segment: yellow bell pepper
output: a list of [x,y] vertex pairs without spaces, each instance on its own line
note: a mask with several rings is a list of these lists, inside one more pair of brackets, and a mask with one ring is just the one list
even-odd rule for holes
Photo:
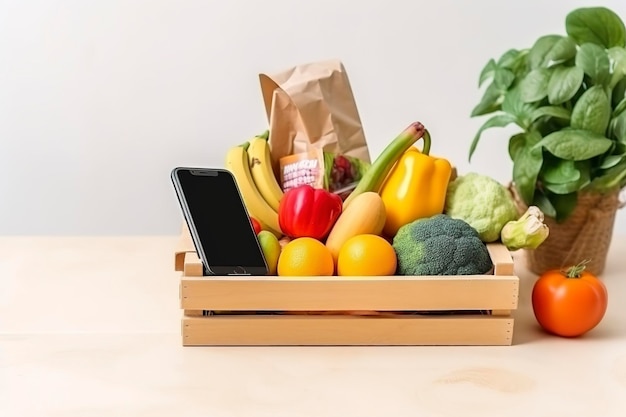
[[430,135],[423,135],[424,144],[421,152],[415,145],[408,149],[400,158],[393,167],[379,192],[386,207],[386,220],[383,232],[386,236],[393,237],[401,226],[420,218],[424,218],[443,213],[448,184],[451,177],[452,167],[449,161],[443,158],[434,157],[429,155],[430,147]]

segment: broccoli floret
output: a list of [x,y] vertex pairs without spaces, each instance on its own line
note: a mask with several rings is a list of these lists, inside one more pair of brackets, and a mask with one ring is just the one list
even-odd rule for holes
[[464,220],[477,230],[482,242],[493,242],[500,238],[501,230],[507,222],[517,219],[518,213],[517,208],[512,196],[505,186],[489,176],[476,173],[469,173],[455,179],[448,184],[444,213],[453,218]]
[[492,262],[484,242],[480,238],[476,230],[463,220],[452,218],[445,214],[439,214],[431,217],[418,219],[401,227],[393,239],[392,244],[398,258],[397,275],[463,275],[486,274],[492,267]]

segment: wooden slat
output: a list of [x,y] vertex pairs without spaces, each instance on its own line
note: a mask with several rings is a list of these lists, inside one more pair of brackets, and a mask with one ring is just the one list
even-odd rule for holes
[[185,222],[183,222],[182,227],[181,234],[176,246],[174,264],[175,262],[175,271],[184,271],[185,255],[188,253],[196,253],[196,251],[188,228]]
[[183,313],[184,316],[193,317],[201,317],[205,314],[203,314],[203,310],[184,310]]
[[181,305],[182,309],[229,310],[414,310],[472,310],[517,309],[519,280],[516,276],[478,276],[422,276],[418,277],[398,276],[376,277],[231,277],[183,277],[181,284]]
[[[494,266],[494,270],[493,274],[507,276],[514,275],[514,264],[513,259],[508,249],[500,243],[487,243],[487,248]],[[190,236],[186,239],[181,238],[181,242],[183,241],[187,242],[179,244],[179,250],[178,254],[182,260],[183,266],[176,270],[184,271],[185,268],[190,267],[194,272],[198,268],[202,268],[201,262],[196,253],[191,240]],[[185,256],[190,254],[193,256]]]
[[252,345],[439,345],[512,345],[514,318],[479,316],[418,317],[406,316],[395,318],[374,318],[350,316],[233,316],[185,317],[182,321],[183,346]]
[[196,252],[186,252],[184,255],[184,260],[183,275],[187,277],[199,277],[203,276],[203,265]]
[[[489,252],[494,268],[493,275],[509,276],[514,275],[514,262],[509,250],[505,246],[498,242],[485,244]],[[181,262],[182,266],[176,271],[195,271],[202,270],[202,264],[193,246],[188,230],[187,235],[183,234],[179,248],[177,262]],[[196,275],[190,275],[184,272],[184,275],[191,276],[198,276]]]
[[202,274],[198,275],[189,275],[188,271],[196,272],[200,270],[203,270],[203,266],[201,261],[195,250],[191,251],[181,253],[183,261],[183,266],[181,270],[184,276],[202,276]]
[[486,245],[492,261],[494,265],[494,275],[509,276],[514,274],[514,262],[509,250],[505,246],[500,243],[489,243]]

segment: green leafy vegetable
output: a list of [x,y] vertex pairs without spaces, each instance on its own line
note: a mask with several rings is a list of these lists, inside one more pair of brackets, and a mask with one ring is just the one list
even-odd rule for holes
[[611,128],[612,136],[618,141],[622,143],[626,144],[626,111],[621,113],[611,121]]
[[520,83],[521,95],[522,100],[527,103],[535,102],[541,100],[547,96],[547,90],[551,72],[548,68],[539,68],[531,71]]
[[544,68],[570,59],[576,56],[576,43],[570,37],[558,35],[547,35],[539,38],[532,47],[528,54],[528,64],[532,70]]
[[571,112],[567,109],[562,107],[556,106],[544,106],[534,110],[531,116],[531,120],[533,122],[542,117],[552,117],[564,120],[569,121],[571,117]]
[[517,149],[512,151],[514,154],[513,179],[521,196],[524,201],[533,201],[534,192],[538,176],[543,164],[543,155],[540,148],[535,148],[535,146],[542,138],[535,132],[534,133],[522,134],[518,135]]
[[550,104],[561,104],[570,99],[574,96],[582,84],[584,76],[584,72],[581,68],[574,66],[557,66],[551,73],[548,85],[548,96]]
[[557,131],[550,134],[543,138],[535,147],[541,146],[545,148],[552,154],[562,159],[567,159],[575,161],[579,161],[589,159],[599,155],[607,151],[614,144],[611,140],[592,132],[579,129],[568,128],[563,130]]
[[512,89],[508,90],[501,105],[501,110],[506,113],[514,116],[516,124],[524,129],[528,128],[532,121],[533,114],[535,110],[535,105],[524,102],[521,98],[521,93],[519,88],[513,87]]
[[626,42],[626,29],[624,23],[616,13],[604,7],[590,7],[586,8],[580,8],[569,13],[566,17],[565,25],[567,34],[572,38],[580,45],[587,42],[594,43],[606,48],[617,46],[623,47]]
[[608,55],[610,59],[613,63],[613,74],[611,78],[610,86],[615,87],[618,82],[624,79],[626,75],[626,48],[622,47],[613,47],[608,50]]
[[472,117],[488,116],[472,140],[469,149],[470,161],[485,130],[516,125],[519,130],[509,135],[508,155],[513,163],[512,180],[519,195],[527,206],[536,205],[546,215],[560,221],[566,220],[576,206],[579,193],[589,190],[604,192],[619,187],[626,187],[626,26],[617,14],[605,7],[584,7],[575,9],[565,16],[565,34],[551,33],[540,36],[528,48],[509,48],[497,59],[490,59],[480,73],[479,86],[487,84],[482,97],[471,113]]
[[546,167],[543,177],[546,182],[554,184],[564,184],[570,182],[578,181],[581,176],[581,172],[577,169],[574,161],[553,157],[549,166]]
[[618,103],[613,111],[613,116],[616,117],[626,110],[626,98],[625,98],[620,102]]
[[581,45],[576,57],[576,66],[580,67],[596,84],[608,84],[610,77],[610,64],[609,57],[605,49],[593,43],[586,43]]
[[495,72],[496,68],[496,63],[494,59],[490,59],[480,73],[478,86],[481,87],[485,81],[492,77]]
[[621,162],[622,160],[626,160],[626,156],[624,155],[608,155],[599,166],[600,169],[607,169],[611,168]]
[[504,127],[510,124],[515,122],[515,116],[508,114],[503,114],[494,116],[488,120],[482,125],[477,133],[474,138],[470,147],[470,155],[469,153],[470,160],[479,141],[480,137],[485,130],[494,127]]
[[492,112],[498,110],[500,102],[503,97],[505,91],[504,91],[496,86],[494,82],[487,87],[479,104],[474,108],[472,112],[472,116],[478,116],[487,114]]
[[580,97],[572,110],[571,121],[571,125],[573,128],[585,130],[602,135],[605,133],[608,126],[611,113],[611,108],[609,99],[601,86],[593,86],[584,92]]
[[557,222],[561,222],[568,218],[571,213],[573,212],[576,206],[578,198],[578,192],[572,192],[565,194],[561,194],[547,193],[546,198],[552,207],[554,212],[553,216]]

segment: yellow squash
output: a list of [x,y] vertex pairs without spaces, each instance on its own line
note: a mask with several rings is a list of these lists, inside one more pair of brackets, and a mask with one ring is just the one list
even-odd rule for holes
[[443,212],[447,188],[452,172],[451,162],[443,158],[437,158],[429,155],[430,145],[429,141],[424,141],[424,146],[422,152],[414,146],[406,151],[395,164],[381,188],[380,193],[386,209],[386,219],[383,232],[386,236],[394,237],[400,227],[417,219],[429,217]]
[[350,205],[343,211],[331,230],[326,242],[326,246],[330,251],[335,262],[337,262],[339,252],[344,243],[352,237],[362,234],[373,234],[378,235],[382,232],[385,222],[385,208],[380,195],[372,191],[368,191],[360,194],[355,197]]

